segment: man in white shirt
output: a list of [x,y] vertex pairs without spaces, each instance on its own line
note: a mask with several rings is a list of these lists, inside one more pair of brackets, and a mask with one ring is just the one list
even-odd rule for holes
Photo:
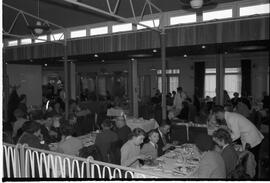
[[246,118],[240,114],[231,112],[224,111],[224,108],[221,106],[215,106],[213,110],[214,113],[216,117],[216,119],[223,120],[225,119],[228,127],[231,131],[231,136],[233,141],[238,140],[236,139],[240,138],[243,148],[243,149],[247,149],[253,153],[255,157],[256,162],[258,163],[259,155],[260,145],[264,137],[261,133],[255,126],[253,123]]
[[179,115],[183,107],[182,102],[185,101],[185,100],[187,97],[185,93],[183,92],[182,87],[178,87],[177,90],[177,92],[174,98],[172,111],[169,112],[169,119],[171,119]]

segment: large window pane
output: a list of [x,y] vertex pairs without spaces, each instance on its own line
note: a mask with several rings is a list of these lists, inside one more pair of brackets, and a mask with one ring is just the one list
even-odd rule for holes
[[[150,20],[138,22],[140,23],[147,26],[152,27],[158,27],[159,25],[159,19],[154,19],[156,20]],[[143,29],[147,28],[146,27],[139,25],[137,25],[137,30]]]
[[172,17],[170,19],[170,25],[182,24],[196,22],[196,14],[190,14],[192,15],[187,15]]
[[18,40],[13,40],[15,41],[10,41],[8,42],[8,46],[17,46],[18,44]]
[[205,75],[205,96],[215,97],[216,95],[215,88],[216,90],[216,75]]
[[158,78],[158,88],[162,93],[162,77],[160,75]]
[[264,4],[252,6],[242,7],[240,9],[240,16],[246,16],[258,14],[266,14],[270,12],[269,9],[270,4],[268,3],[269,4]]
[[31,38],[24,38],[26,39],[21,39],[21,45],[29,44],[33,43],[32,42]]
[[179,77],[177,76],[173,76],[169,77],[169,92],[176,91],[178,86],[179,86]]
[[86,35],[86,29],[81,30],[71,31],[71,33],[70,37],[72,38],[85,37]]
[[50,36],[50,40],[53,41],[63,40],[64,38],[64,33],[54,33],[56,34],[51,34]]
[[225,89],[228,93],[231,99],[233,97],[233,93],[236,92],[241,93],[241,75],[239,74],[234,74],[226,75],[225,73],[225,87],[224,87]]
[[46,35],[42,35],[42,36],[37,37],[37,39],[35,39],[35,43],[37,43],[46,42],[47,38],[47,36]]
[[123,32],[132,30],[132,24],[130,23],[126,23],[128,24],[123,24],[113,25],[112,28],[112,32],[114,33],[119,32]]
[[228,9],[226,10],[222,10],[207,12],[203,12],[203,21],[207,21],[216,19],[220,19],[231,18],[232,16],[232,9]]
[[92,36],[106,34],[108,33],[108,27],[106,26],[102,27],[92,28],[90,30],[90,36]]

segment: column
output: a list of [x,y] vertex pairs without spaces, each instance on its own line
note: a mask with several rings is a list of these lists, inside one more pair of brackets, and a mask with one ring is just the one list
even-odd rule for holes
[[221,105],[225,104],[224,103],[224,92],[223,94],[224,90],[224,58],[223,54],[217,54],[216,65],[216,104]]
[[132,95],[133,93],[132,97],[132,101],[133,115],[135,118],[138,118],[138,91],[139,93],[138,88],[138,80],[137,65],[138,67],[137,62],[137,60],[135,59],[133,60],[132,61]]

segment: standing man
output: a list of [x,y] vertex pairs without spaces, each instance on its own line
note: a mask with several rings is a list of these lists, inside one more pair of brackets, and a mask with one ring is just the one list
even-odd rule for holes
[[183,107],[182,103],[187,97],[185,93],[183,91],[182,87],[178,87],[177,90],[177,92],[174,98],[172,111],[170,111],[169,116],[168,115],[169,119],[171,119],[179,115]]
[[228,127],[231,131],[231,136],[233,141],[235,141],[240,138],[243,148],[248,150],[254,154],[256,162],[258,163],[259,157],[260,146],[264,137],[259,130],[255,127],[253,123],[246,118],[240,114],[231,112],[224,111],[224,108],[221,106],[215,106],[213,110],[214,113],[216,117],[216,119],[223,120],[225,119]]

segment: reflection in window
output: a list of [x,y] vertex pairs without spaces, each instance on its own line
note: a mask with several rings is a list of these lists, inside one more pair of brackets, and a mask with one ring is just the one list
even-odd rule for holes
[[123,24],[113,25],[112,28],[112,32],[114,33],[119,32],[123,32],[132,30],[132,24],[130,23],[126,23],[128,24]]
[[85,37],[86,35],[86,29],[82,29],[82,30],[71,31],[71,33],[70,37],[72,38]]
[[264,4],[252,6],[242,7],[240,9],[240,16],[246,16],[258,14],[265,14],[270,12],[269,9],[270,4],[268,3],[269,4]]
[[63,40],[64,38],[64,33],[54,33],[56,34],[51,34],[50,36],[50,40],[53,41]]
[[18,40],[13,40],[15,41],[10,41],[8,42],[8,46],[17,46],[18,44]]
[[192,15],[187,15],[172,17],[170,19],[170,25],[182,24],[196,22],[196,14],[190,14]]
[[[159,19],[154,19],[156,20],[150,20],[138,22],[140,23],[147,26],[152,27],[158,27],[159,25]],[[147,28],[146,27],[139,25],[137,25],[137,30],[143,29]]]
[[222,10],[207,12],[203,12],[203,21],[207,21],[211,20],[220,19],[231,18],[232,16],[232,9],[225,9],[227,10]]
[[92,36],[106,34],[108,33],[108,27],[106,26],[102,27],[100,27],[92,28],[90,30],[90,36]]
[[24,38],[26,39],[21,39],[21,45],[31,44],[32,42],[31,38]]
[[36,38],[34,42],[37,43],[46,42],[47,40],[47,36],[45,35],[41,36],[38,36],[37,39]]

